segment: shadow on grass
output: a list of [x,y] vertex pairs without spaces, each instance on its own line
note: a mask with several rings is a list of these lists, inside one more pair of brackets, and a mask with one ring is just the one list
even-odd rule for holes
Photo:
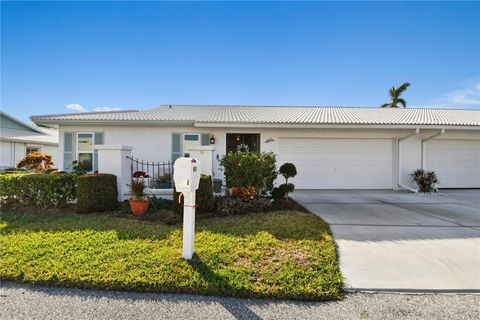
[[[206,264],[202,260],[197,254],[194,254],[192,260],[188,261],[192,268],[200,274],[204,281],[208,283],[210,287],[214,287],[219,292],[231,292],[235,290],[235,289],[231,287],[226,279],[222,277],[217,274]],[[234,306],[229,303],[219,303],[227,310],[237,319],[262,319],[244,304],[237,304]]]
[[[89,230],[101,232],[115,231],[120,239],[155,239],[162,240],[167,238],[172,231],[181,230],[181,225],[167,225],[156,222],[123,218],[116,216],[96,214],[91,215],[66,213],[15,213],[3,212],[1,219],[5,226],[0,230],[0,234],[6,234],[25,231],[66,232],[85,231]],[[197,232],[202,231],[239,237],[255,235],[261,232],[269,233],[278,239],[293,240],[319,240],[324,232],[329,233],[328,225],[322,220],[312,214],[293,211],[258,213],[235,216],[217,217],[206,219],[197,219]]]

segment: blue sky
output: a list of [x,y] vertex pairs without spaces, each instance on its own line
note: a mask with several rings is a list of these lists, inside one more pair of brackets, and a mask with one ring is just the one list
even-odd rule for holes
[[23,120],[34,114],[74,112],[70,110],[144,109],[162,104],[211,104],[320,105],[377,106],[388,101],[387,90],[407,80],[413,84],[403,97],[413,106],[436,106],[480,109],[480,3],[476,2],[340,2],[332,3],[244,2],[240,3],[82,2],[1,2],[1,109]]

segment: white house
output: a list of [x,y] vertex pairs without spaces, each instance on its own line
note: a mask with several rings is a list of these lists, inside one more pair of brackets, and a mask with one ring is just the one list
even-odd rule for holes
[[298,189],[409,189],[413,188],[410,175],[415,169],[422,168],[436,171],[440,180],[439,188],[480,188],[480,110],[424,109],[401,109],[326,107],[163,105],[157,108],[141,111],[125,111],[32,116],[31,120],[38,125],[57,127],[60,134],[60,147],[63,157],[57,163],[66,170],[70,168],[72,160],[77,159],[88,163],[90,170],[96,170],[98,161],[97,149],[99,145],[131,145],[133,157],[146,161],[171,161],[183,155],[194,155],[202,158],[202,171],[216,178],[223,178],[222,169],[219,165],[219,159],[229,151],[243,150],[272,151],[277,155],[277,163],[292,162],[297,166],[298,174],[293,181]]
[[28,153],[36,151],[51,154],[54,161],[58,161],[58,130],[54,129],[40,128],[29,125],[3,112],[0,112],[0,141],[1,145],[0,154],[0,167],[13,167]]

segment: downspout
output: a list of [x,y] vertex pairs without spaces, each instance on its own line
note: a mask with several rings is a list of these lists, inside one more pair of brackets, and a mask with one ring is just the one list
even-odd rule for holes
[[426,142],[446,133],[444,127],[441,131],[424,139],[422,139],[421,150],[421,169],[425,169],[425,158],[426,160],[425,151],[425,144]]
[[398,168],[397,177],[398,181],[397,182],[398,186],[402,189],[411,191],[412,192],[417,194],[418,190],[402,184],[401,181],[401,141],[405,140],[415,135],[419,134],[420,130],[418,127],[414,132],[397,139],[397,151],[398,149],[397,156],[397,160]]

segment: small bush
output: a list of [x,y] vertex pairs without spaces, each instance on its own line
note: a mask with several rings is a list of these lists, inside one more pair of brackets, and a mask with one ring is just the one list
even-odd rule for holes
[[291,163],[285,163],[279,168],[279,172],[286,180],[287,185],[288,183],[288,179],[291,178],[295,177],[297,175],[297,171],[295,165]]
[[436,190],[435,185],[439,183],[439,179],[434,171],[426,171],[422,169],[417,169],[412,175],[411,173],[412,181],[413,182],[414,182],[418,185],[420,193],[421,192],[436,192]]
[[48,154],[39,152],[33,152],[28,154],[17,163],[17,169],[26,168],[26,169],[35,171],[40,173],[44,173],[54,165],[54,161],[52,160],[52,156]]
[[245,201],[240,198],[236,197],[223,196],[219,196],[215,198],[215,206],[216,212],[222,215],[237,215],[241,214],[252,213],[265,212],[270,210],[271,206],[271,201],[268,199],[259,197],[252,200]]
[[172,200],[162,198],[154,196],[150,196],[149,199],[151,204],[149,208],[149,210],[154,211],[159,210],[166,209],[170,210],[172,207]]
[[228,185],[232,187],[243,188],[255,187],[257,195],[264,195],[273,189],[274,182],[277,176],[276,165],[276,156],[271,152],[230,152],[221,159],[220,163],[223,167],[226,180]]
[[279,187],[274,188],[271,193],[272,198],[276,200],[283,199],[287,198],[289,193],[293,192],[294,190],[294,185],[291,183],[286,183],[279,185]]
[[71,173],[77,176],[85,175],[88,172],[86,164],[84,162],[80,162],[75,160],[75,161],[72,162],[72,171]]
[[[196,194],[196,205],[199,205],[196,209],[196,213],[210,213],[215,211],[214,203],[214,199],[212,181],[211,176],[203,175],[200,178],[198,191],[197,189]],[[180,194],[174,187],[174,195],[172,205],[172,209],[175,213],[179,214],[183,214],[183,199],[182,197],[180,204],[178,200]]]
[[4,202],[11,203],[19,203],[32,204],[39,208],[44,209],[51,207],[64,207],[70,201],[75,200],[75,177],[71,174],[41,174],[23,173],[13,173],[0,175],[0,197]]
[[82,213],[89,212],[100,212],[114,210],[118,207],[118,201],[117,180],[115,175],[109,174],[89,174],[78,177],[77,204],[77,211]]

